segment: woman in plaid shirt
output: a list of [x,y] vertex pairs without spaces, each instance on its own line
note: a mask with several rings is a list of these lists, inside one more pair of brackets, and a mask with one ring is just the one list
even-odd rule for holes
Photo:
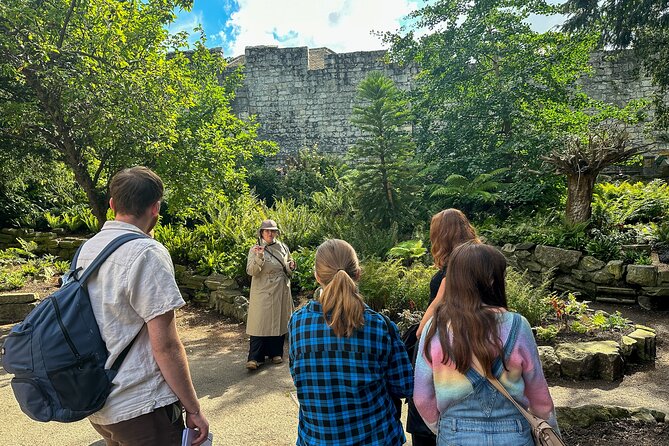
[[381,315],[368,308],[358,290],[356,282],[361,273],[356,253],[351,245],[342,240],[333,239],[325,242],[317,249],[315,260],[315,277],[323,289],[319,297],[294,313],[289,322],[289,347],[290,369],[296,387],[300,406],[297,445],[403,445],[406,439],[391,398],[412,396],[413,380],[412,367],[396,326]]

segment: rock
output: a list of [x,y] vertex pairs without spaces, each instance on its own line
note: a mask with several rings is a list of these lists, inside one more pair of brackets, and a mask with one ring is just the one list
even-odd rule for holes
[[605,285],[609,284],[613,284],[614,280],[614,276],[612,274],[605,270],[599,270],[601,271],[594,272],[592,275],[592,282],[599,284],[603,284]]
[[531,242],[523,242],[525,243],[520,243],[515,246],[516,251],[517,250],[528,251],[532,249],[536,246],[536,244]]
[[205,279],[204,283],[207,288],[211,290],[217,290],[221,288],[232,289],[240,289],[235,279],[228,278],[219,274],[214,274]]
[[529,260],[520,259],[517,261],[519,269],[523,270],[527,270],[531,272],[541,272],[542,268],[541,265],[536,262]]
[[554,267],[564,269],[570,269],[577,265],[582,254],[580,251],[573,250],[569,250],[553,247],[541,245],[537,245],[535,249],[535,256],[538,262],[550,268]]
[[541,361],[543,370],[546,377],[552,378],[556,378],[560,376],[560,362],[557,356],[553,347],[547,346],[538,346],[539,356]]
[[619,350],[619,345],[614,341],[591,341],[593,342],[570,343],[564,343],[557,346],[556,353],[560,361],[561,373],[564,376],[577,379],[590,378],[600,378],[609,381],[613,381],[623,376],[623,362]]
[[652,296],[644,295],[639,295],[637,299],[639,306],[646,310],[651,311],[662,311],[669,310],[669,299],[665,297]]
[[37,306],[38,302],[33,302],[29,303],[9,303],[0,305],[0,323],[16,323],[21,321]]
[[39,299],[37,293],[0,293],[0,305],[9,304],[13,304],[30,303],[34,302]]
[[630,415],[633,419],[648,423],[656,423],[657,421],[655,417],[648,408],[636,408],[630,410]]
[[631,244],[627,245],[622,245],[620,249],[624,252],[633,252],[641,254],[645,254],[650,255],[651,253],[651,246],[648,244]]
[[655,287],[657,280],[657,267],[652,265],[627,265],[626,283],[633,284],[649,287]]
[[669,271],[659,271],[658,273],[657,280],[657,284],[658,286],[669,285]]
[[613,406],[588,405],[573,407],[560,407],[556,408],[558,422],[561,429],[566,429],[576,426],[586,428],[597,422],[603,422],[621,418],[627,418],[630,414],[629,410],[621,407]]
[[582,282],[571,276],[567,275],[563,275],[558,277],[554,280],[553,286],[556,291],[581,292],[589,295],[593,295],[596,291],[596,285],[592,283],[588,282]]
[[180,285],[184,287],[196,290],[201,290],[204,286],[204,282],[207,277],[198,275],[191,275],[185,274],[181,276]]
[[603,269],[606,265],[606,263],[599,260],[594,257],[590,256],[584,256],[581,260],[579,264],[579,268],[588,272],[592,272]]
[[571,271],[571,275],[576,279],[580,281],[590,281],[592,277],[592,275],[588,272],[579,269],[575,269]]
[[515,254],[516,258],[521,259],[525,259],[531,257],[532,254],[529,251],[521,250],[516,249]]
[[607,263],[605,267],[606,271],[613,275],[614,279],[617,280],[623,279],[622,278],[625,270],[624,265],[622,260],[612,260]]
[[643,288],[642,289],[642,294],[649,296],[664,297],[669,297],[669,287],[645,287]]
[[514,254],[515,250],[515,246],[514,245],[509,243],[510,244],[506,244],[501,248],[501,252],[507,257],[508,257]]
[[628,336],[622,336],[619,344],[621,354],[627,362],[637,357],[637,347],[638,341]]
[[656,334],[653,332],[647,331],[643,329],[637,329],[626,336],[637,341],[637,346],[636,351],[638,358],[642,361],[654,361],[656,357]]

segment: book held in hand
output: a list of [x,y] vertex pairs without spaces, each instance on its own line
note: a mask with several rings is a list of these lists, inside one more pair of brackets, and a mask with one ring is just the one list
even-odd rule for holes
[[[198,431],[194,429],[188,428],[184,428],[182,436],[182,441],[181,446],[192,446],[192,442],[198,435]],[[209,431],[207,440],[200,446],[213,446],[213,433]]]

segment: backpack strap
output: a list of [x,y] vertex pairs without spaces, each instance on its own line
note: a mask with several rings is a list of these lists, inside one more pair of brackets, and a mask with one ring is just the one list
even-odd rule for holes
[[[119,236],[110,242],[98,255],[84,271],[79,280],[79,282],[84,283],[102,264],[117,248],[129,241],[142,238],[148,238],[148,235],[141,234],[132,232],[134,233],[129,233]],[[73,263],[77,260],[80,249],[81,250],[81,246],[75,257]]]
[[111,366],[109,370],[113,372],[114,376],[117,373],[120,367],[130,350],[133,345],[139,336],[143,328],[146,324],[145,323],[135,336],[119,355]]

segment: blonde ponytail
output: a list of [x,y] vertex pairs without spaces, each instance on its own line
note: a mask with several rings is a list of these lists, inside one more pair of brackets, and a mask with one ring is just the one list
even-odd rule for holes
[[317,277],[323,286],[323,290],[319,298],[326,321],[338,337],[344,336],[350,337],[354,331],[364,325],[364,301],[358,290],[355,279],[359,277],[360,271],[357,256],[351,245],[340,239],[331,239],[321,244],[317,250],[315,258],[315,268]]

